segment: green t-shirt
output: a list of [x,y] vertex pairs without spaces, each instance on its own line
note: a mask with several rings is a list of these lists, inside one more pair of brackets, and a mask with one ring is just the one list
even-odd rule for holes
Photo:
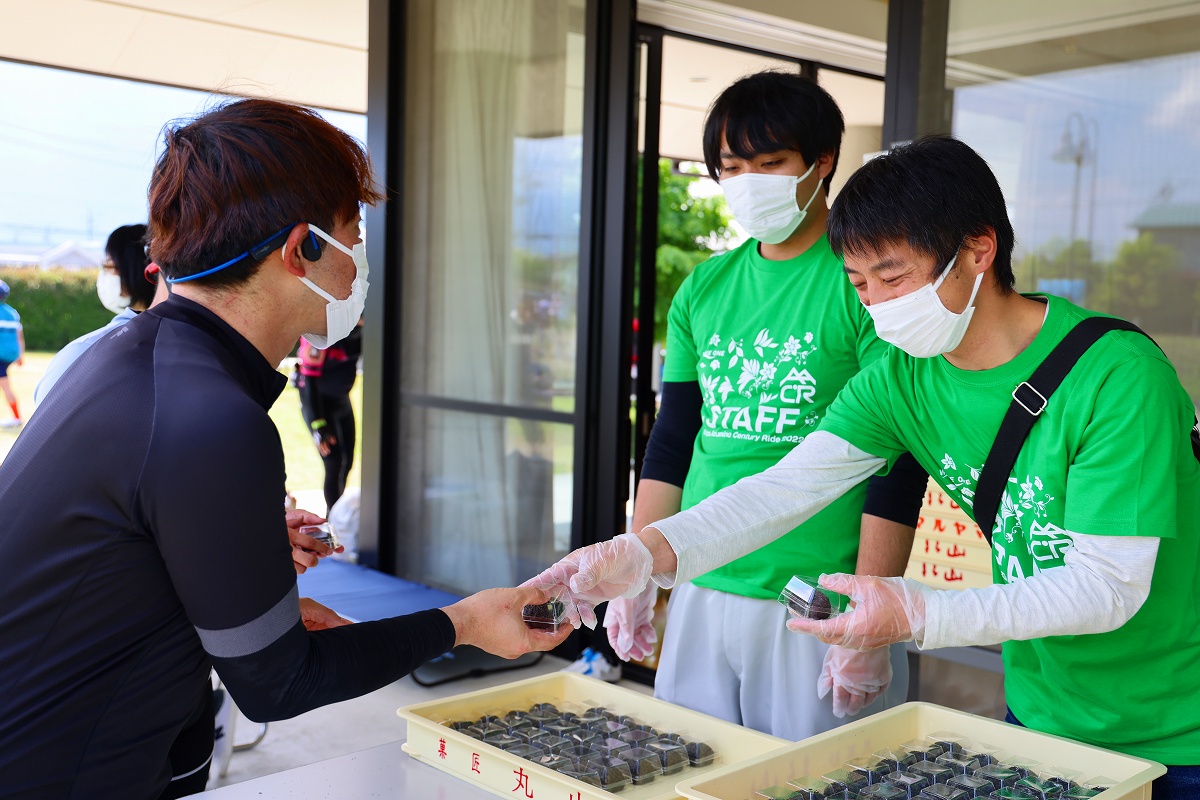
[[[1161,537],[1149,598],[1140,610],[1121,628],[1104,634],[1050,637],[1003,644],[1006,699],[1016,717],[1029,727],[1172,765],[1197,764],[1200,754],[1200,470],[1188,443],[1194,408],[1169,361],[1148,338],[1132,332],[1109,333],[1087,351],[1054,394],[1028,437],[1009,479],[993,532],[993,580],[1005,584],[1060,566],[1072,542],[1066,531],[1097,535]],[[865,451],[891,461],[907,450],[962,507],[971,510],[977,480],[1016,385],[1027,378],[1080,319],[1096,314],[1050,296],[1047,320],[1030,346],[1009,363],[983,372],[958,370],[944,358],[916,359],[895,350],[849,383],[820,426]]]
[[[825,236],[800,256],[786,261],[770,261],[760,256],[756,239],[699,265],[681,286],[670,308],[664,381],[699,382],[703,400],[702,423],[683,490],[682,509],[688,509],[720,490],[772,466],[813,430],[843,385],[865,365],[878,359],[889,346],[877,339],[869,315],[856,296]],[[792,575],[855,570],[865,489],[864,485],[846,494],[800,527],[760,550],[695,579],[696,585],[749,597],[774,600]]]

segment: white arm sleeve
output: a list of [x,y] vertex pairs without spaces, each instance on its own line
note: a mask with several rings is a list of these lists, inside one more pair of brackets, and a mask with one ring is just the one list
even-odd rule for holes
[[798,526],[857,484],[867,479],[886,464],[885,460],[862,451],[837,436],[819,430],[808,436],[775,465],[761,473],[748,477],[713,495],[692,508],[650,525],[664,535],[678,558],[677,572],[654,574],[654,581],[664,588],[692,579],[760,548]]
[[1064,556],[1064,565],[1021,580],[980,589],[952,590],[928,590],[925,594],[924,630],[913,630],[915,642],[922,649],[988,644],[1050,636],[1100,633],[1118,629],[1138,611],[1149,595],[1159,541],[1156,537],[1088,535],[1068,532],[1075,544]]

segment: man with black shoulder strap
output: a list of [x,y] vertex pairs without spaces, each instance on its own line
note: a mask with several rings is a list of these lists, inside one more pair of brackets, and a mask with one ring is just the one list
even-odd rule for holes
[[[774,466],[638,533],[644,551],[614,553],[605,542],[573,555],[563,582],[585,602],[628,592],[650,580],[668,587],[771,541],[907,451],[993,536],[993,587],[939,592],[907,579],[827,575],[821,583],[856,600],[854,611],[826,621],[794,619],[788,627],[843,647],[869,649],[912,638],[923,649],[1004,642],[1005,686],[1011,722],[1166,764],[1169,771],[1152,787],[1156,799],[1200,797],[1200,619],[1200,466],[1191,444],[1196,411],[1168,359],[1146,335],[1118,324],[1065,358],[1059,386],[1047,385],[1035,372],[1079,324],[1100,316],[1059,297],[1016,294],[1010,262],[1014,238],[1000,187],[986,163],[965,143],[938,136],[897,148],[864,166],[849,180],[829,212],[829,239],[882,338],[898,348],[848,382],[816,431]],[[1013,406],[1028,419],[1027,432],[1006,433],[1012,466],[1001,470],[996,499],[981,496],[1002,419]],[[995,506],[994,525],[988,525],[982,506]]]

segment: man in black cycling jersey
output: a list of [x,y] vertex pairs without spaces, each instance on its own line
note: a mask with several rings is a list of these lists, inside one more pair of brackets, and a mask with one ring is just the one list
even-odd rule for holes
[[305,514],[284,515],[284,456],[268,410],[287,382],[275,368],[302,335],[319,346],[343,337],[360,315],[368,277],[359,234],[359,204],[380,201],[365,153],[355,141],[308,110],[264,99],[227,103],[183,125],[169,125],[149,190],[152,257],[172,284],[172,297],[104,337],[72,366],[73,377],[48,396],[0,468],[0,542],[6,554],[0,566],[0,797],[178,797],[204,789],[214,740],[209,669],[213,665],[243,712],[254,721],[282,719],[375,690],[458,644],[470,643],[505,657],[551,648],[566,637],[528,630],[519,609],[546,598],[537,589],[491,589],[443,609],[353,625],[298,594],[287,530],[318,518]]

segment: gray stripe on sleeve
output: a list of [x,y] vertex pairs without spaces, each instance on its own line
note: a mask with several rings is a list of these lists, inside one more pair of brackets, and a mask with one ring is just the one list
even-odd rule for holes
[[253,620],[237,627],[215,630],[196,628],[205,651],[213,657],[222,658],[236,658],[259,652],[277,640],[300,620],[298,601],[298,587],[294,586],[273,608]]

